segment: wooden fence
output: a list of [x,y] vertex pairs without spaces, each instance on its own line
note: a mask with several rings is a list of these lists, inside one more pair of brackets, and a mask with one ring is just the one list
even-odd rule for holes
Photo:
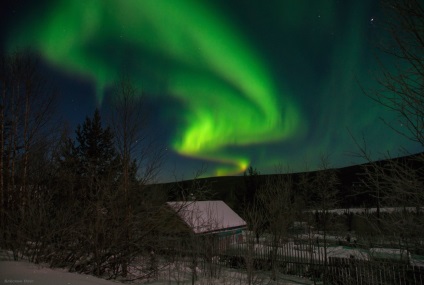
[[328,267],[330,280],[332,284],[356,284],[360,285],[365,284],[369,285],[392,284],[424,284],[424,267],[416,266],[405,264],[371,261],[342,258],[330,257]]
[[[258,269],[270,269],[272,261],[281,273],[303,276],[308,276],[323,279],[326,272],[326,278],[332,284],[408,284],[424,284],[424,267],[409,265],[411,264],[382,261],[368,260],[368,256],[364,255],[360,258],[352,258],[329,257],[325,259],[324,248],[318,243],[306,243],[302,241],[280,244],[277,249],[270,246],[256,245],[248,250],[246,244],[232,245],[221,252],[227,253],[223,256],[227,261],[227,265],[233,267],[243,267],[246,258],[253,258],[255,265]],[[277,250],[277,254],[270,252]],[[274,256],[273,260],[271,260],[272,253]]]
[[[205,274],[215,275],[222,266],[237,268],[243,268],[247,266],[246,262],[252,262],[256,270],[269,270],[274,266],[280,273],[301,276],[307,276],[319,280],[325,278],[331,284],[368,284],[372,285],[377,284],[424,284],[424,267],[392,262],[369,260],[366,254],[361,257],[349,258],[333,257],[329,256],[325,258],[325,247],[318,241],[293,240],[282,242],[277,247],[273,247],[265,241],[260,242],[226,243],[219,239],[208,239],[205,244],[195,242],[196,247],[179,247],[183,251],[177,250],[178,246],[172,248],[182,256],[199,258],[198,265]],[[331,252],[335,248],[327,248],[327,253]],[[189,257],[186,262],[193,262]]]

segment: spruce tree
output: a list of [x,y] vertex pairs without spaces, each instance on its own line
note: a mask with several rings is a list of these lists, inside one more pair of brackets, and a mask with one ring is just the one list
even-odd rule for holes
[[78,125],[76,132],[76,140],[74,148],[74,154],[77,164],[76,173],[80,178],[83,185],[81,185],[86,192],[85,197],[89,199],[97,199],[102,187],[107,186],[109,188],[115,184],[118,178],[118,158],[114,144],[114,137],[110,127],[103,128],[101,121],[101,117],[98,109],[96,109],[92,118],[87,117],[82,125]]

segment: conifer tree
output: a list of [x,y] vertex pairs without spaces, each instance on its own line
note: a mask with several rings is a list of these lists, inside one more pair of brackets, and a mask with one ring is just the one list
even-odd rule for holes
[[77,162],[75,170],[84,185],[81,185],[86,192],[84,196],[89,199],[98,197],[101,185],[107,182],[109,186],[117,181],[118,177],[118,157],[114,145],[114,137],[110,127],[103,128],[101,121],[100,111],[96,109],[92,118],[87,117],[82,126],[78,125],[76,132],[76,143],[74,146],[74,158]]

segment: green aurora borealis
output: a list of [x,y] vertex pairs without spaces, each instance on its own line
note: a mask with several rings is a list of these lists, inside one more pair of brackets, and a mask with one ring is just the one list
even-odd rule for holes
[[362,94],[356,80],[372,86],[371,74],[373,66],[372,39],[378,31],[375,26],[378,18],[375,1],[272,1],[262,4],[247,1],[145,0],[92,0],[78,1],[55,0],[45,5],[37,13],[28,11],[10,24],[5,41],[6,49],[12,50],[18,47],[31,47],[53,68],[72,76],[84,78],[94,84],[98,103],[102,104],[107,90],[123,68],[149,95],[164,101],[171,100],[179,103],[172,108],[161,108],[162,119],[177,116],[177,120],[166,122],[169,134],[167,144],[180,156],[212,163],[208,175],[224,175],[242,173],[251,163],[262,172],[269,172],[278,163],[289,164],[296,168],[306,161],[313,164],[322,153],[332,153],[335,165],[347,165],[350,158],[342,157],[343,153],[354,150],[354,144],[348,133],[347,128],[356,136],[365,135],[373,150],[393,151],[406,143],[380,122],[379,117],[389,116],[388,122],[396,120]]

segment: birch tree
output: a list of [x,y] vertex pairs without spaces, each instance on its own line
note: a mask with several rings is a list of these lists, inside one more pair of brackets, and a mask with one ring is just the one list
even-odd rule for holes
[[299,204],[297,199],[296,201],[293,177],[290,173],[269,176],[266,180],[264,184],[260,189],[257,198],[259,203],[263,208],[263,218],[265,221],[267,231],[270,235],[271,240],[269,241],[271,248],[270,255],[271,277],[274,282],[277,278],[278,268],[278,252],[285,239],[287,239],[290,226],[292,226],[299,212]]
[[0,184],[0,230],[3,235],[2,241],[6,241],[8,247],[17,250],[24,241],[30,238],[30,229],[20,228],[25,220],[30,218],[26,210],[34,193],[39,185],[35,185],[35,177],[37,173],[44,174],[48,165],[39,165],[40,169],[35,172],[30,173],[31,164],[35,166],[34,160],[40,151],[46,151],[45,145],[50,143],[49,139],[52,133],[51,127],[54,103],[56,93],[47,83],[45,79],[41,76],[35,56],[20,51],[16,51],[10,54],[2,55],[0,59]]
[[[391,127],[400,134],[424,146],[424,5],[422,1],[418,0],[382,0],[381,2],[384,13],[384,18],[380,23],[387,32],[381,40],[378,46],[383,54],[378,58],[380,63],[379,67],[380,71],[376,79],[379,85],[378,90],[366,90],[366,94],[380,104],[392,111],[397,117],[399,123],[394,125],[388,122]],[[387,57],[388,61],[382,59]]]
[[[365,93],[379,104],[385,107],[396,116],[396,123],[386,122],[395,132],[418,144],[417,150],[423,150],[424,142],[424,2],[417,0],[381,0],[381,6],[384,12],[384,18],[379,23],[386,32],[380,40],[378,45],[379,49],[379,71],[376,78],[379,87],[375,90],[366,89]],[[421,208],[424,202],[423,187],[423,167],[424,163],[423,154],[411,154],[404,152],[407,157],[400,159],[395,159],[388,152],[384,157],[386,162],[376,162],[373,156],[369,153],[365,142],[357,143],[360,157],[364,158],[368,163],[364,166],[361,179],[365,189],[377,200],[377,214],[368,218],[374,223],[377,232],[383,235],[397,236],[397,240],[406,235],[411,236],[422,235],[423,231]],[[384,207],[401,207],[405,210],[383,215],[380,211]],[[415,215],[408,213],[408,206],[414,209]]]

